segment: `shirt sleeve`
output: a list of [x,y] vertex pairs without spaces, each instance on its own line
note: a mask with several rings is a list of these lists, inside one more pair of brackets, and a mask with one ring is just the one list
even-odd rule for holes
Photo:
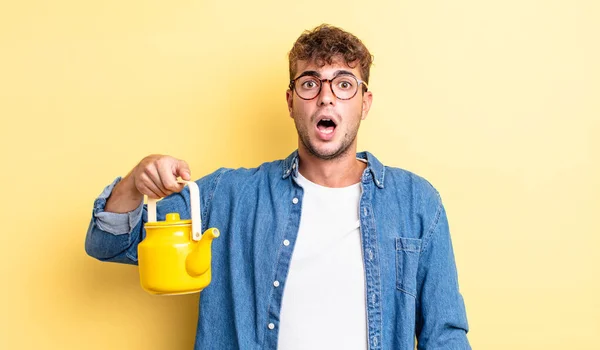
[[94,202],[94,214],[98,228],[104,231],[115,235],[130,234],[140,221],[142,217],[143,202],[135,209],[127,213],[114,213],[104,211],[104,207],[114,188],[121,180],[122,178],[118,176],[111,184],[107,186]]
[[419,350],[431,350],[435,349],[454,350],[470,350],[471,347],[467,338],[468,325],[464,300],[459,290],[458,277],[446,213],[439,196],[434,220],[421,252],[417,277],[418,281],[416,327],[416,332]]
[[115,262],[129,264],[137,264],[137,246],[143,235],[144,205],[141,201],[139,207],[128,213],[111,213],[104,210],[108,199],[116,185],[121,181],[121,177],[117,177],[111,184],[104,188],[101,194],[95,199],[93,207],[93,212],[86,236],[85,245],[85,249],[87,254],[101,261]]

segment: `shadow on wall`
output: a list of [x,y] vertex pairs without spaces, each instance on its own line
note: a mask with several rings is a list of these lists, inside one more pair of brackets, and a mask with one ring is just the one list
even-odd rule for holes
[[[297,148],[297,136],[293,120],[289,116],[285,96],[287,88],[287,75],[282,75],[281,71],[274,72],[272,68],[265,66],[265,62],[252,62],[253,69],[237,72],[226,79],[228,98],[231,102],[228,108],[229,115],[219,116],[231,123],[223,123],[223,129],[218,131],[221,138],[223,154],[234,160],[237,166],[255,167],[264,162],[284,158]],[[218,164],[218,166],[231,166],[231,164]],[[247,81],[250,86],[241,83]]]
[[182,349],[192,348],[196,331],[198,312],[198,294],[181,296],[154,296],[147,293],[140,286],[137,266],[124,266],[119,264],[95,263],[88,266],[88,270],[83,274],[87,276],[87,283],[81,283],[81,294],[85,295],[88,302],[96,303],[96,311],[98,302],[102,302],[105,306],[100,309],[108,309],[113,311],[103,316],[113,321],[124,319],[144,327],[129,327],[128,336],[133,341],[152,335],[152,341],[157,349],[165,348]]
[[[179,296],[154,296],[143,290],[140,284],[137,266],[113,263],[102,262],[88,256],[83,249],[85,235],[80,226],[73,230],[69,237],[78,237],[63,247],[64,251],[55,251],[61,271],[53,271],[49,274],[54,280],[51,284],[61,287],[46,291],[47,305],[47,322],[54,322],[59,314],[61,321],[60,331],[62,336],[56,335],[57,339],[69,338],[76,329],[80,337],[101,336],[111,337],[112,339],[100,341],[104,344],[113,344],[115,349],[135,348],[158,349],[188,349],[193,347],[197,323],[199,294]],[[96,334],[96,329],[102,329],[103,334]],[[71,340],[79,345],[83,344],[80,340]],[[65,344],[64,348],[72,348]]]

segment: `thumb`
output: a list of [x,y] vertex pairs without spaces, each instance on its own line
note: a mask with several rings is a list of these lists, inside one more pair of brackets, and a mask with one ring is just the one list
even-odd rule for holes
[[188,181],[191,179],[191,172],[188,165],[185,161],[181,160],[179,160],[177,164],[176,171],[178,176],[180,176],[183,180]]

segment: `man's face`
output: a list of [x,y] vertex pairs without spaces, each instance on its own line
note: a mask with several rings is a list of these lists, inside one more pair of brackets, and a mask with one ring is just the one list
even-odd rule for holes
[[[364,88],[359,85],[358,92],[351,99],[345,100],[338,99],[332,92],[329,82],[324,82],[318,95],[314,99],[306,100],[299,97],[297,91],[288,90],[286,96],[290,115],[294,120],[299,136],[299,147],[303,147],[312,155],[325,160],[333,159],[348,152],[356,150],[356,137],[361,121],[366,118],[372,101],[372,95],[370,91],[363,94]],[[296,78],[306,74],[313,75],[320,79],[332,79],[337,76],[350,74],[362,80],[358,64],[352,64],[356,68],[350,68],[342,59],[336,59],[332,64],[321,67],[312,62],[306,61],[297,61]]]

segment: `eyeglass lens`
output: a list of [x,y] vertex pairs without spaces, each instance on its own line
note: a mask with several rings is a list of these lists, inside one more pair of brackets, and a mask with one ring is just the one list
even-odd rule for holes
[[[332,79],[330,83],[331,85],[331,89],[336,97],[340,99],[350,99],[355,95],[358,89],[358,82],[354,76],[350,75],[339,75]],[[304,99],[311,99],[317,96],[320,92],[323,84],[321,80],[314,76],[302,76],[295,81],[295,90],[300,97]]]

